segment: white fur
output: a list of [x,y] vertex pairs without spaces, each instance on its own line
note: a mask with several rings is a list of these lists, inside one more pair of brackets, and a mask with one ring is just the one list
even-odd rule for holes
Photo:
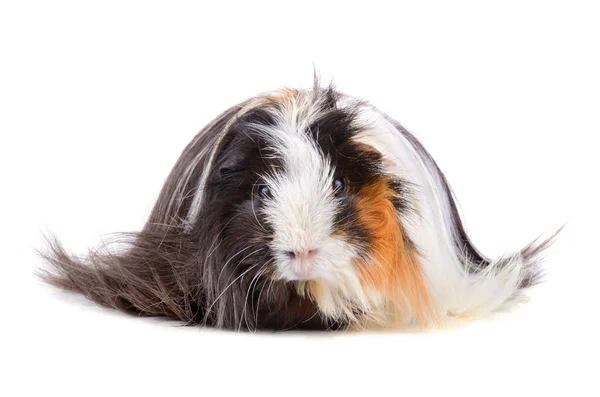
[[402,219],[410,237],[416,244],[421,255],[421,261],[432,290],[432,295],[445,315],[474,316],[484,315],[497,309],[517,297],[519,284],[524,274],[524,264],[519,253],[507,259],[490,263],[486,270],[475,275],[469,274],[465,269],[454,247],[452,221],[448,200],[439,176],[430,161],[415,150],[405,136],[376,109],[365,105],[360,116],[360,122],[366,127],[366,131],[360,135],[359,140],[376,148],[390,162],[388,171],[415,184],[413,205],[417,208],[417,215]]
[[279,172],[262,176],[271,191],[272,198],[266,200],[263,206],[267,220],[274,231],[271,247],[276,257],[276,266],[279,278],[300,281],[298,290],[303,291],[305,284],[301,281],[306,280],[295,271],[292,261],[284,252],[289,251],[296,252],[316,249],[313,271],[310,278],[318,283],[320,293],[316,303],[325,315],[335,319],[348,318],[353,319],[355,310],[369,310],[378,303],[376,295],[369,297],[364,293],[354,262],[359,254],[355,248],[342,239],[333,236],[335,216],[340,206],[334,192],[334,168],[318,147],[307,130],[312,121],[318,116],[319,99],[307,94],[294,101],[275,115],[278,121],[274,127],[262,128],[272,146],[268,149],[282,160],[283,166]]
[[[277,125],[265,130],[272,143],[271,149],[283,161],[283,168],[278,172],[261,176],[269,187],[272,197],[265,200],[263,209],[268,222],[275,232],[271,246],[274,252],[317,250],[318,270],[314,278],[322,278],[332,271],[329,265],[348,264],[356,254],[353,249],[342,241],[332,237],[334,219],[338,210],[338,203],[333,190],[334,170],[328,159],[324,157],[306,130],[312,120],[310,103],[294,103],[293,107],[287,112],[277,114],[278,121]],[[280,257],[277,266],[284,278],[295,279],[288,257]],[[302,120],[298,120],[298,114],[303,114]]]

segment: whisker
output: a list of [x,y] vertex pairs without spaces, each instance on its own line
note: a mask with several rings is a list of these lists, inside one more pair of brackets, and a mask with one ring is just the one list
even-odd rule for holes
[[226,288],[222,291],[208,308],[206,312],[206,316],[209,316],[208,315],[216,303],[232,285],[250,271],[258,266],[258,264],[257,264],[250,267],[249,268],[237,277],[230,283],[226,286]]
[[[233,259],[236,256],[245,251],[248,249],[252,248],[253,247],[249,245],[239,251],[235,254],[229,258],[223,266],[219,275],[217,279],[217,283],[219,281],[222,275],[222,274],[226,267]],[[265,248],[258,248],[260,249],[254,251],[249,255],[253,255],[252,254],[260,251]]]
[[220,235],[227,226],[235,219],[240,215],[236,214],[229,220],[217,234],[211,246],[207,255],[207,259],[210,258],[217,248],[219,248],[223,241],[221,238],[221,242],[215,247],[214,246],[217,241],[218,240]]
[[[245,319],[247,325],[246,309],[250,292],[252,285],[264,272],[269,264],[269,260],[264,264],[263,264],[257,273],[253,278],[248,286],[248,291],[247,291],[244,303],[244,307],[241,315],[238,328],[238,333],[241,329],[242,321],[242,319]],[[249,330],[249,327],[245,327],[248,328]]]

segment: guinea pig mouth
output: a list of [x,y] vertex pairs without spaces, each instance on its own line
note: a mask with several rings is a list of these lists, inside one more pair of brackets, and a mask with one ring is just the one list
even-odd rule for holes
[[308,280],[313,279],[318,269],[318,256],[319,254],[318,249],[308,249],[295,252],[291,251],[286,252],[286,254],[290,259],[290,267],[293,272],[299,279]]
[[321,279],[324,275],[321,269],[321,264],[317,258],[312,259],[298,258],[294,258],[289,260],[285,263],[278,266],[278,272],[281,278],[287,281],[307,281]]

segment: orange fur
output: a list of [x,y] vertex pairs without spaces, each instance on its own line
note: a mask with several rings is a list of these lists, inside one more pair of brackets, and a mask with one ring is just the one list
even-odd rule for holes
[[363,288],[382,294],[391,307],[396,325],[399,321],[407,322],[411,313],[419,324],[426,325],[430,322],[437,322],[438,316],[427,283],[426,277],[423,273],[416,249],[405,239],[404,230],[398,217],[398,213],[391,200],[397,197],[397,193],[388,186],[388,178],[384,177],[368,186],[362,188],[358,193],[357,207],[360,219],[365,227],[369,230],[372,239],[369,253],[371,260],[358,263]]
[[240,111],[239,115],[244,114],[252,109],[260,108],[269,109],[291,109],[293,105],[303,98],[304,92],[302,89],[299,90],[287,88],[282,88],[269,93],[271,94],[258,96],[248,101]]
[[291,108],[293,103],[298,102],[299,98],[303,96],[303,90],[298,90],[286,88],[282,88],[277,90],[271,95],[268,98],[270,102],[287,108]]

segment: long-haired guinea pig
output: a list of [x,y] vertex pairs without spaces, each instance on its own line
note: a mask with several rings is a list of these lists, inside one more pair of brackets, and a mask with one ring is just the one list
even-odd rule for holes
[[51,266],[41,273],[46,281],[64,289],[79,292],[101,305],[140,315],[162,316],[188,323],[234,330],[345,329],[441,325],[453,316],[481,316],[522,300],[523,290],[541,281],[540,255],[553,239],[537,241],[512,254],[497,260],[486,259],[472,244],[463,227],[450,186],[434,160],[416,138],[394,120],[368,103],[340,93],[331,86],[322,89],[317,80],[312,90],[283,89],[254,97],[225,111],[195,136],[176,162],[142,231],[118,236],[114,250],[110,244],[94,250],[82,259],[69,255],[55,239],[50,239],[43,256]]

